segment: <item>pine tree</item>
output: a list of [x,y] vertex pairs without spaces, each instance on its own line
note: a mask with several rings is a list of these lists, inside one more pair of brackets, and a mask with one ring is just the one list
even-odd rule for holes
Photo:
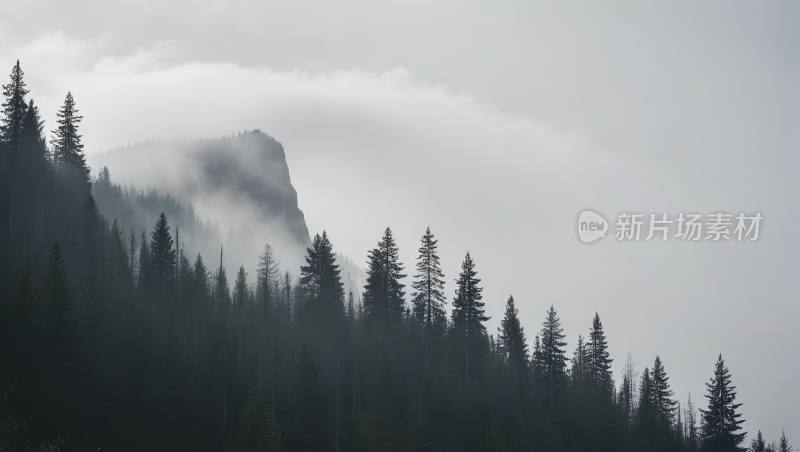
[[417,259],[415,280],[412,284],[413,294],[414,316],[419,323],[424,325],[426,341],[433,334],[438,334],[442,332],[443,328],[442,322],[445,316],[444,307],[446,300],[444,293],[444,275],[441,270],[439,257],[437,253],[437,246],[438,240],[434,240],[434,236],[428,227],[425,234],[421,239],[422,244],[419,250],[419,255]]
[[649,368],[645,367],[639,385],[639,396],[636,413],[636,421],[635,425],[641,451],[642,450],[653,450],[657,448],[656,408],[654,405],[653,389],[651,376]]
[[684,413],[684,441],[686,452],[699,452],[699,439],[697,421],[697,412],[690,395],[689,394]]
[[403,290],[404,286],[399,281],[407,276],[402,273],[403,267],[399,260],[398,248],[393,238],[391,230],[387,227],[383,237],[376,248],[369,252],[367,268],[367,282],[364,288],[363,302],[367,321],[374,329],[392,325],[397,327],[402,321],[405,291]]
[[608,345],[603,331],[603,327],[598,314],[596,312],[592,325],[587,345],[588,353],[588,365],[591,380],[594,386],[603,390],[611,392],[613,388],[613,380],[611,366],[613,360],[609,358]]
[[747,452],[763,452],[767,449],[767,445],[764,439],[760,430],[759,430],[757,434],[751,441],[750,446]]
[[670,389],[669,380],[659,356],[657,356],[651,372],[652,404],[654,411],[656,423],[661,432],[668,432],[672,430],[676,401],[672,399],[674,392]]
[[176,262],[176,253],[173,246],[174,242],[172,238],[165,214],[162,212],[151,233],[150,250],[151,271],[153,272],[153,284],[157,284],[158,292],[161,296],[165,296],[166,289],[171,289],[174,277],[174,273]]
[[793,447],[789,445],[788,440],[785,434],[785,432],[782,428],[782,434],[779,442],[777,451],[780,452],[793,452]]
[[233,301],[234,305],[239,311],[243,313],[249,293],[247,282],[247,278],[248,274],[241,265],[234,284],[233,297]]
[[17,157],[20,173],[26,174],[28,178],[33,178],[28,183],[28,190],[34,189],[38,190],[41,188],[36,186],[42,184],[41,178],[47,165],[47,149],[46,140],[43,134],[44,126],[44,122],[41,118],[38,108],[34,105],[34,101],[30,100],[22,126],[23,126],[19,141],[19,149]]
[[637,383],[636,379],[637,375],[632,357],[628,354],[623,367],[623,374],[622,383],[620,387],[620,393],[618,397],[618,402],[622,408],[625,414],[628,425],[632,425],[635,420],[635,415],[637,403]]
[[231,298],[226,272],[223,266],[223,249],[221,246],[220,253],[220,265],[215,276],[215,282],[213,294],[215,306],[216,309],[230,310]]
[[720,354],[716,363],[714,375],[706,385],[708,393],[704,396],[708,399],[708,409],[700,410],[703,422],[701,433],[703,452],[730,452],[737,451],[740,444],[745,440],[746,432],[738,433],[742,428],[741,414],[737,412],[742,403],[735,403],[736,396],[735,387],[731,385],[731,378],[729,372]]
[[505,313],[498,336],[499,350],[514,371],[519,384],[523,382],[525,378],[526,371],[528,367],[529,354],[526,336],[520,322],[518,315],[518,311],[515,306],[513,296],[510,295],[507,301]]
[[588,378],[589,360],[588,351],[588,347],[582,336],[579,335],[577,344],[573,354],[571,372],[572,383],[575,388],[582,392],[585,383]]
[[462,265],[462,270],[456,282],[457,286],[453,303],[452,319],[456,334],[463,334],[465,345],[465,379],[469,378],[469,346],[471,337],[479,337],[485,329],[483,322],[488,321],[489,317],[484,316],[484,304],[482,300],[482,289],[479,285],[481,280],[476,277],[477,273],[474,269],[475,265],[468,252]]
[[568,359],[563,348],[567,344],[562,340],[565,338],[560,320],[552,305],[547,313],[547,317],[543,324],[540,334],[541,340],[541,348],[540,352],[541,358],[541,371],[545,380],[545,384],[548,392],[549,408],[552,413],[555,405],[556,392],[565,379],[566,375],[566,362]]
[[4,98],[2,116],[0,119],[0,141],[7,157],[10,162],[14,162],[16,158],[17,149],[24,130],[23,125],[28,109],[28,105],[25,100],[25,97],[28,93],[24,79],[24,73],[20,66],[19,59],[16,64],[12,69],[10,76],[10,83],[7,85],[2,85]]
[[269,313],[276,304],[276,300],[280,295],[273,289],[279,277],[280,270],[276,261],[272,247],[268,243],[262,252],[259,256],[257,268],[257,283],[259,298],[259,302],[262,303],[263,317],[266,322]]
[[89,183],[90,171],[86,164],[81,141],[82,136],[78,134],[78,126],[83,117],[77,115],[78,111],[75,107],[75,103],[70,91],[68,92],[64,104],[57,113],[57,121],[58,127],[52,131],[53,135],[51,141],[53,148],[53,159],[55,163],[64,164],[72,168],[80,174],[87,184]]
[[339,267],[335,262],[335,255],[333,251],[333,246],[324,231],[321,237],[318,233],[314,238],[311,247],[307,249],[306,266],[301,266],[300,286],[307,301],[307,307],[311,318],[324,323],[337,323],[344,317],[344,289],[341,280]]

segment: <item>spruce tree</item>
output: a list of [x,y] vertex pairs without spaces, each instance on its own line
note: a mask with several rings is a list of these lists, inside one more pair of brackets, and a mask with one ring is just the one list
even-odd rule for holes
[[241,265],[234,284],[233,297],[233,303],[240,312],[244,312],[244,309],[249,293],[247,282],[247,278],[248,274]]
[[38,108],[34,105],[34,101],[30,100],[25,117],[23,121],[23,127],[19,142],[19,147],[17,159],[21,173],[32,179],[29,182],[30,189],[41,189],[33,184],[40,185],[44,182],[41,179],[47,164],[47,149],[46,140],[43,134],[44,126],[44,122],[41,118]]
[[231,299],[227,276],[225,269],[223,266],[223,249],[221,246],[220,251],[220,265],[216,273],[213,295],[214,297],[215,309],[220,310],[230,310]]
[[793,447],[789,445],[788,440],[785,434],[785,432],[782,428],[782,434],[778,444],[778,448],[777,451],[780,452],[793,452]]
[[166,290],[172,287],[176,262],[176,253],[173,246],[174,242],[167,221],[166,215],[162,212],[151,233],[150,250],[151,270],[153,274],[153,284],[157,285],[158,293],[163,297]]
[[399,326],[402,320],[405,294],[404,289],[405,285],[399,281],[407,276],[402,273],[403,267],[399,260],[398,248],[393,238],[391,230],[387,227],[383,237],[376,248],[369,252],[367,267],[367,278],[363,298],[364,308],[366,312],[366,319],[369,325],[374,328],[381,328],[387,326]]
[[529,355],[527,341],[524,331],[518,316],[518,311],[515,306],[513,296],[510,295],[507,301],[504,317],[501,323],[501,327],[498,336],[499,349],[515,373],[520,383],[523,381],[528,365]]
[[609,356],[608,347],[602,324],[597,312],[594,317],[587,344],[588,354],[588,366],[590,373],[590,377],[594,387],[610,392],[613,388],[613,380],[611,366],[612,360]]
[[25,100],[25,97],[28,93],[24,79],[24,73],[20,66],[18,59],[10,75],[10,82],[6,85],[2,85],[4,100],[2,104],[2,117],[0,117],[0,139],[7,158],[11,162],[15,162],[17,150],[23,133],[23,125],[28,109],[28,105]]
[[654,411],[656,423],[661,432],[670,432],[673,426],[676,401],[672,399],[674,392],[670,389],[668,377],[659,356],[657,355],[651,372],[652,404]]
[[767,445],[764,439],[760,430],[759,430],[756,435],[751,441],[750,446],[747,452],[763,452],[767,449]]
[[585,383],[588,378],[589,360],[588,351],[588,347],[582,336],[579,335],[577,344],[573,354],[571,369],[571,376],[573,386],[582,392]]
[[452,321],[457,334],[463,335],[465,344],[465,378],[469,378],[469,347],[471,337],[478,338],[485,329],[483,322],[490,319],[484,315],[485,310],[481,292],[483,288],[479,286],[481,280],[476,277],[475,265],[468,251],[462,264],[462,269],[456,282],[457,286],[453,302]]
[[441,270],[440,259],[437,253],[437,246],[438,240],[434,240],[434,236],[430,231],[429,227],[421,239],[421,245],[416,266],[417,273],[412,284],[414,291],[412,295],[412,301],[414,308],[414,315],[417,321],[424,326],[426,339],[435,333],[441,333],[443,327],[442,322],[444,318],[444,306],[446,302],[444,291],[444,275]]
[[686,452],[699,452],[699,435],[697,421],[697,412],[690,395],[689,394],[684,412],[684,441]]
[[325,231],[321,236],[317,234],[314,238],[305,258],[307,265],[301,267],[300,285],[307,303],[306,307],[311,318],[324,323],[337,323],[344,317],[344,291],[341,279],[339,266],[335,263],[335,254],[331,243]]
[[279,277],[280,270],[276,261],[272,247],[268,244],[266,244],[263,252],[259,255],[257,269],[257,282],[259,301],[262,305],[263,317],[266,322],[269,313],[276,304],[276,301],[279,295],[274,289],[276,283]]
[[742,423],[741,414],[737,412],[742,403],[735,403],[736,396],[735,387],[731,385],[731,376],[720,354],[715,367],[714,375],[706,385],[708,393],[704,396],[708,399],[708,409],[700,410],[703,423],[701,432],[703,452],[733,452],[739,450],[739,445],[745,440],[746,432],[740,432]]
[[549,410],[552,412],[555,406],[556,393],[566,377],[566,362],[568,359],[563,348],[567,344],[562,340],[565,338],[560,320],[552,305],[548,311],[546,320],[542,323],[542,329],[540,333],[541,341],[540,357],[541,363],[541,370],[547,390],[549,405]]
[[87,184],[89,183],[90,171],[86,164],[81,140],[82,136],[78,134],[78,126],[82,119],[82,116],[77,115],[78,111],[75,107],[74,97],[68,92],[63,105],[57,113],[57,128],[52,131],[53,135],[51,141],[53,148],[53,159],[55,163],[66,165],[78,173]]

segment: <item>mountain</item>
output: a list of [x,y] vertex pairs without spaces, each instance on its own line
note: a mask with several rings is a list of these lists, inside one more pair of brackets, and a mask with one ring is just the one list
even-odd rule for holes
[[[242,265],[250,272],[254,271],[257,255],[268,242],[282,260],[282,266],[295,273],[310,239],[303,212],[299,209],[297,192],[292,185],[283,145],[259,129],[221,138],[174,141],[147,141],[92,155],[88,162],[97,170],[107,166],[115,184],[120,184],[116,197],[96,194],[99,210],[109,220],[150,222],[146,224],[125,224],[127,230],[134,228],[137,240],[143,228],[149,233],[158,215],[164,210],[172,227],[180,227],[189,252],[202,252],[207,262],[214,266],[219,243],[224,245],[225,266],[232,267]],[[122,210],[136,209],[136,213],[125,215]],[[121,200],[126,197],[128,206]]]

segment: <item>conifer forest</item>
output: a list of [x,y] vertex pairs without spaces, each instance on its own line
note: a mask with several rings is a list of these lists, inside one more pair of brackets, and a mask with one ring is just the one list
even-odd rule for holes
[[[736,379],[722,355],[707,364],[705,394],[677,394],[670,388],[670,362],[652,357],[610,356],[602,312],[588,312],[576,348],[569,350],[556,304],[539,302],[541,323],[522,325],[514,296],[492,301],[482,296],[481,263],[465,252],[459,274],[443,274],[437,243],[448,238],[430,229],[419,231],[418,258],[413,262],[401,262],[392,228],[373,231],[375,247],[368,251],[365,285],[355,287],[337,264],[336,237],[315,230],[300,267],[284,268],[279,243],[267,243],[252,252],[257,262],[232,262],[218,233],[166,194],[130,193],[107,167],[94,174],[87,165],[80,127],[83,116],[103,113],[79,110],[81,99],[67,92],[52,130],[47,130],[18,61],[2,86],[0,192],[0,451],[471,451],[792,452],[787,435],[772,439],[743,429],[748,408],[737,401]],[[505,303],[498,331],[487,329],[486,303]],[[161,212],[142,229],[141,205],[149,203]],[[250,130],[237,139],[262,132]]]

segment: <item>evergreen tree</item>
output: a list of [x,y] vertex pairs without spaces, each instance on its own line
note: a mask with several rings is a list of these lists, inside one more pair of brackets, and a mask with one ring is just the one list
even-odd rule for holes
[[785,432],[782,428],[782,434],[779,442],[778,445],[777,451],[780,452],[793,452],[793,447],[789,445],[788,440],[785,434]]
[[18,146],[23,133],[23,125],[28,109],[28,105],[25,100],[25,97],[28,93],[24,79],[24,73],[20,66],[19,59],[16,64],[12,69],[10,76],[10,83],[7,85],[2,85],[4,100],[2,104],[3,108],[0,119],[0,139],[3,147],[6,152],[7,159],[11,162],[15,161]]
[[462,270],[456,282],[457,286],[453,303],[452,319],[456,334],[463,334],[465,346],[465,378],[469,378],[469,346],[471,337],[480,338],[485,329],[483,322],[488,321],[489,317],[484,316],[484,305],[481,292],[483,288],[479,286],[481,280],[476,277],[477,273],[474,269],[475,265],[468,252],[462,265]]
[[602,324],[597,312],[594,317],[587,345],[588,353],[588,365],[590,373],[590,377],[595,387],[611,392],[613,388],[613,380],[611,366],[612,360],[609,356],[608,347]]
[[672,399],[674,392],[670,389],[669,380],[659,356],[656,357],[651,374],[651,385],[652,405],[654,410],[655,418],[658,428],[663,432],[671,432],[674,420],[674,416],[676,401]]
[[689,394],[684,413],[684,441],[686,452],[699,452],[699,436],[697,422],[697,412],[690,395]]
[[563,348],[567,344],[562,340],[565,338],[560,320],[552,305],[548,311],[546,320],[542,323],[542,329],[540,333],[541,341],[540,357],[542,375],[545,379],[548,396],[549,406],[549,410],[552,412],[555,406],[556,393],[566,377],[566,362],[568,359]]
[[[47,148],[45,138],[43,134],[44,126],[44,121],[41,119],[38,107],[34,106],[34,101],[30,100],[25,117],[23,121],[23,126],[19,141],[19,149],[17,157],[20,173],[25,174],[33,178],[29,182],[27,190],[41,190],[40,186],[43,182],[41,179],[47,164]],[[41,196],[40,192],[35,194]]]
[[276,261],[272,247],[268,244],[266,244],[263,252],[259,255],[257,269],[257,282],[259,301],[262,305],[263,315],[265,321],[276,302],[279,295],[274,289],[276,283],[279,277],[280,270]]
[[387,227],[383,237],[376,248],[369,252],[367,267],[367,282],[364,288],[363,302],[367,321],[372,327],[379,328],[391,325],[397,326],[401,323],[404,310],[404,286],[399,281],[407,276],[402,273],[403,267],[399,260],[398,248],[393,238],[391,230]]
[[231,300],[229,287],[226,272],[223,266],[223,249],[221,246],[220,253],[220,265],[216,273],[213,295],[215,304],[216,304],[215,309],[225,310],[229,312],[230,308]]
[[572,358],[571,375],[573,386],[581,392],[588,377],[589,362],[588,347],[581,335],[579,335],[578,341]]
[[437,246],[438,240],[434,240],[434,236],[428,227],[425,234],[421,239],[422,244],[419,250],[419,255],[417,259],[415,280],[412,284],[413,294],[414,316],[419,323],[424,325],[426,339],[435,332],[439,335],[443,330],[445,317],[444,308],[446,301],[444,293],[444,275],[441,270],[439,257],[437,253]]
[[767,444],[763,438],[761,431],[759,430],[757,434],[751,441],[750,446],[747,452],[765,452],[767,448]]
[[74,98],[69,91],[63,105],[57,113],[57,128],[52,131],[53,135],[51,141],[53,148],[53,159],[55,163],[64,164],[72,168],[79,174],[80,174],[87,184],[89,183],[90,171],[86,164],[81,140],[82,136],[78,134],[78,126],[82,119],[82,116],[77,115],[78,111],[75,107]]
[[234,285],[233,296],[233,303],[239,311],[243,313],[249,293],[247,282],[247,272],[245,272],[244,267],[240,266]]
[[174,273],[176,262],[176,252],[173,246],[174,242],[168,225],[166,216],[162,212],[151,233],[150,252],[151,270],[153,274],[153,284],[157,285],[159,294],[164,297],[166,289],[171,289],[174,277]]
[[344,289],[341,280],[339,267],[335,262],[335,256],[332,245],[325,231],[322,236],[318,234],[313,238],[312,247],[307,248],[306,265],[301,267],[300,285],[307,302],[307,307],[311,318],[324,323],[332,322],[337,323],[344,317]]
[[731,385],[731,378],[729,372],[720,354],[716,363],[714,375],[706,385],[708,393],[704,396],[708,399],[708,409],[700,410],[703,423],[701,432],[703,452],[731,452],[739,450],[739,445],[745,440],[746,432],[738,433],[742,428],[741,414],[737,412],[742,403],[735,403],[736,396],[735,387]]
[[501,323],[501,327],[498,336],[499,349],[515,373],[518,380],[518,384],[525,381],[525,377],[528,366],[529,355],[527,341],[524,331],[518,316],[518,311],[515,306],[513,296],[510,295],[507,301],[504,317]]

